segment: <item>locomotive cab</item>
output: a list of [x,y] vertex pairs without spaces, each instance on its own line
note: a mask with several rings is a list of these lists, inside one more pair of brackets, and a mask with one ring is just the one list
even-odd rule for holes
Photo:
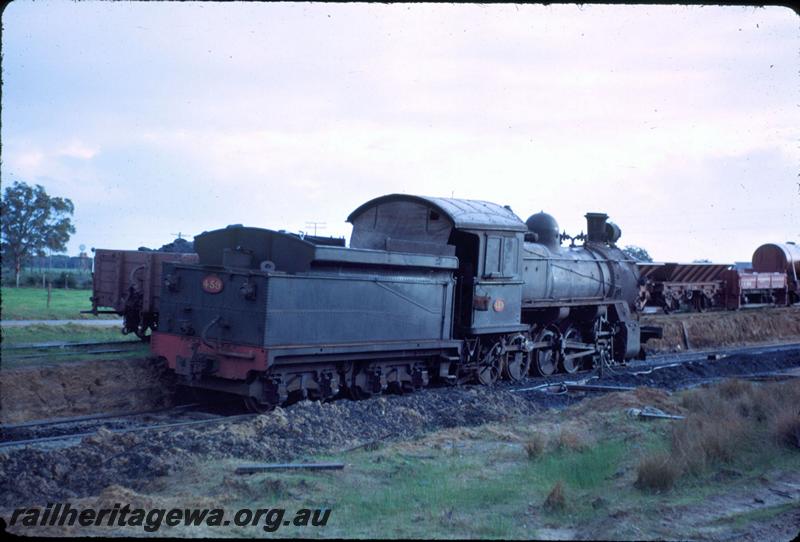
[[523,283],[521,268],[521,248],[527,227],[510,209],[490,202],[482,201],[394,194],[377,198],[362,205],[347,218],[353,225],[350,247],[355,248],[410,251],[437,254],[451,254],[457,256],[459,262],[456,274],[456,293],[454,301],[454,336],[461,338],[478,335],[519,332],[528,328],[520,322],[520,303]]

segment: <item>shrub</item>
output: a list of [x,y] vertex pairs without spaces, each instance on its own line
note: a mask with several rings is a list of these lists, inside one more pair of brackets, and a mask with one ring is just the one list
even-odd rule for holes
[[800,449],[800,413],[795,413],[783,410],[777,415],[772,422],[771,427],[771,434],[778,443],[794,448]]
[[542,434],[537,432],[525,443],[525,450],[529,459],[534,460],[540,457],[546,449],[547,443],[546,437]]
[[659,454],[643,459],[638,468],[637,488],[665,491],[684,473],[699,475],[710,468],[739,461],[761,461],[765,453],[770,453],[764,446],[777,445],[800,449],[800,413],[797,409],[800,404],[800,387],[793,381],[768,384],[756,384],[739,380],[728,380],[716,386],[688,391],[682,396],[681,403],[689,412],[686,419],[675,423],[671,430],[669,455]]
[[76,280],[74,275],[70,273],[66,272],[61,272],[56,280],[53,285],[55,287],[64,288],[65,286],[74,290],[77,286]]
[[675,482],[681,474],[681,468],[677,461],[671,456],[665,453],[661,453],[643,459],[639,464],[637,468],[637,479],[634,485],[639,489],[659,492],[668,490],[672,488]]
[[586,448],[587,444],[582,436],[576,432],[568,429],[562,429],[559,433],[557,443],[558,449],[565,450],[579,451]]
[[551,490],[546,499],[543,505],[545,510],[552,512],[564,510],[566,506],[566,500],[564,492],[563,483],[559,480]]
[[745,395],[753,390],[753,386],[750,382],[734,378],[732,379],[726,380],[719,384],[717,389],[720,396],[729,399],[736,398]]
[[[795,382],[768,384],[756,384],[739,380],[728,380],[714,387],[687,392],[682,398],[682,405],[690,411],[686,419],[675,424],[672,429],[670,444],[674,465],[679,471],[697,475],[720,464],[728,464],[748,457],[752,459],[766,452],[763,446],[771,442],[800,449],[800,415],[796,405],[800,404],[800,386]],[[660,462],[651,457],[642,468],[655,469]],[[648,483],[642,478],[641,484]]]

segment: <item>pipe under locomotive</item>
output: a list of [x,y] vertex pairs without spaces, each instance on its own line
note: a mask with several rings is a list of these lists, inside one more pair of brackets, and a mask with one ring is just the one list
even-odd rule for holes
[[386,390],[414,390],[434,380],[448,383],[471,380],[490,385],[502,377],[519,381],[531,372],[543,375],[601,367],[635,357],[641,350],[641,342],[658,331],[640,328],[638,320],[639,276],[635,264],[614,245],[621,232],[601,214],[588,213],[587,233],[563,248],[555,219],[541,212],[524,222],[509,209],[490,202],[393,194],[377,198],[359,207],[347,219],[354,225],[349,248],[280,232],[235,226],[195,236],[199,263],[166,263],[163,267],[158,330],[152,334],[152,351],[166,360],[183,386],[241,395],[253,409],[267,409],[293,397],[327,399],[342,391],[358,399]]

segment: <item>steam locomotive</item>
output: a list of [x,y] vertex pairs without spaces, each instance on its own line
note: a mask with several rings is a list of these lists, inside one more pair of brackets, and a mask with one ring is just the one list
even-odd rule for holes
[[354,398],[364,398],[386,390],[411,391],[433,382],[456,383],[472,380],[489,386],[502,377],[516,382],[529,374],[550,375],[558,371],[569,373],[623,362],[640,354],[642,343],[661,330],[640,327],[638,319],[642,286],[636,264],[615,246],[621,230],[600,213],[587,213],[587,233],[574,238],[567,247],[554,218],[542,212],[524,222],[508,208],[484,201],[393,194],[371,200],[354,210],[347,219],[353,226],[349,249],[340,240],[309,237],[238,225],[202,233],[193,239],[198,261],[175,261],[162,263],[159,315],[151,340],[152,353],[165,359],[183,386],[241,396],[252,410],[265,410],[295,398],[328,399],[342,392]]

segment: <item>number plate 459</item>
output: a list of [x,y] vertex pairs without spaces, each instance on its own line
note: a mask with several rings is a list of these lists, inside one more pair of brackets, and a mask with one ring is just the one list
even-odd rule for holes
[[202,281],[202,288],[206,293],[215,294],[220,293],[223,289],[223,283],[222,279],[218,275],[211,274],[204,277]]

